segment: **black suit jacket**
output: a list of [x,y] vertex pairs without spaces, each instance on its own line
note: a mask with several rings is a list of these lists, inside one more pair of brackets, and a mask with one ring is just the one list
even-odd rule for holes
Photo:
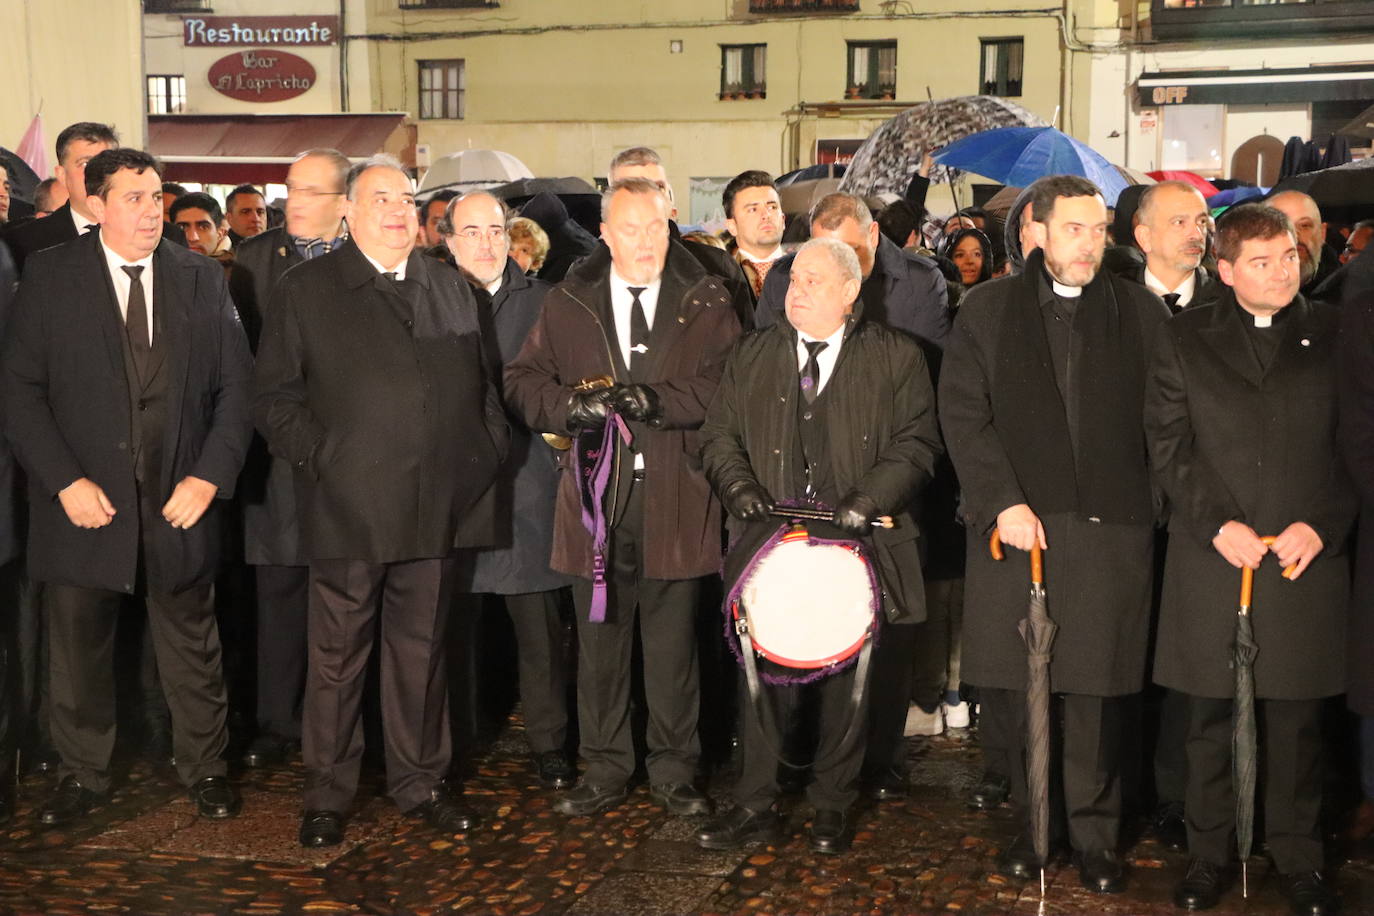
[[253,418],[274,453],[292,464],[306,559],[350,559],[381,563],[446,556],[455,545],[466,546],[469,530],[491,532],[491,521],[466,517],[492,481],[507,447],[509,433],[497,390],[488,375],[475,300],[465,280],[449,266],[412,250],[405,268],[411,301],[376,270],[353,244],[289,270],[273,290],[260,347],[254,387]]
[[[45,218],[28,220],[1,234],[0,238],[9,246],[19,272],[22,276],[29,255],[59,245],[77,238],[79,234],[72,219],[69,201]],[[163,238],[185,247],[186,243],[184,233],[179,227],[164,221],[163,226]]]
[[[138,495],[130,446],[132,420],[122,347],[121,316],[97,232],[32,256],[5,338],[2,377],[7,436],[29,479],[29,571],[36,580],[126,592],[134,591],[139,564],[140,532]],[[219,263],[164,240],[154,254],[154,294],[167,350],[168,398],[162,474],[153,497],[161,505],[177,483],[189,474],[217,485],[221,501],[232,497],[251,431],[247,406],[251,356]],[[168,592],[212,581],[219,560],[218,501],[194,527],[183,530],[159,523],[144,541],[158,554],[156,566],[165,581],[151,583]],[[83,476],[101,486],[116,508],[114,520],[104,528],[89,530],[72,525],[57,498],[58,492]]]

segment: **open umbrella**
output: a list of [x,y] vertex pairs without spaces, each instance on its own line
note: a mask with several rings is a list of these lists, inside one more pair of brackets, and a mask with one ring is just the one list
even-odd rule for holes
[[829,163],[827,164],[819,164],[803,167],[784,174],[775,179],[775,187],[782,188],[799,182],[825,178],[842,178],[847,170],[847,165],[843,163]]
[[1195,187],[1206,199],[1218,193],[1219,189],[1205,178],[1191,171],[1177,170],[1158,170],[1145,173],[1157,181],[1180,181]]
[[[841,191],[862,196],[888,193],[903,195],[925,155],[969,135],[993,128],[1016,125],[1045,126],[1045,120],[1015,103],[997,96],[977,95],[934,100],[912,106],[876,128],[856,152],[845,173]],[[935,169],[930,177],[933,182],[949,178],[945,169]]]
[[[1254,571],[1243,566],[1232,656],[1235,681],[1232,746],[1233,758],[1233,783],[1236,801],[1236,834],[1238,854],[1242,867],[1243,896],[1248,896],[1248,877],[1247,862],[1252,848],[1257,759],[1257,728],[1255,712],[1255,690],[1253,668],[1259,649],[1254,636],[1251,614]],[[1272,544],[1275,539],[1272,535],[1261,538],[1265,544]],[[1295,567],[1288,567],[1283,574],[1286,579]]]
[[1374,158],[1365,158],[1345,165],[1301,173],[1281,179],[1271,192],[1271,196],[1286,190],[1298,190],[1310,195],[1317,203],[1325,219],[1364,218],[1374,206]]
[[523,162],[511,154],[499,150],[471,149],[447,155],[437,160],[426,173],[420,185],[419,192],[420,196],[444,188],[454,188],[462,191],[493,188],[523,178],[534,178],[533,174]]
[[[1050,676],[1049,667],[1058,626],[1048,616],[1041,547],[1037,543],[1031,550],[1030,594],[1028,614],[1017,627],[1027,647],[1027,789],[1031,815],[1032,837],[1036,854],[1041,863],[1041,893],[1044,898],[1044,865],[1049,855]],[[994,531],[989,541],[992,558],[999,561],[1004,557],[998,532]]]
[[584,179],[577,177],[563,177],[561,178],[520,178],[490,189],[491,194],[499,199],[508,201],[518,198],[528,199],[542,192],[552,193],[558,196],[588,194],[595,195],[599,194],[595,186]]
[[1005,127],[977,133],[951,144],[934,156],[937,163],[982,175],[1009,185],[1024,187],[1042,177],[1059,174],[1081,175],[1093,181],[1102,192],[1108,205],[1112,206],[1128,182],[1112,164],[1085,144],[1052,127]]

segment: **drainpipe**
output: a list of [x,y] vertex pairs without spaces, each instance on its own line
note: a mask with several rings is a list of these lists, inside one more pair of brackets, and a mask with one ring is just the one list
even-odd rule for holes
[[348,0],[339,0],[339,34],[338,38],[339,70],[340,112],[349,112],[348,57],[348,44],[346,20],[346,10]]

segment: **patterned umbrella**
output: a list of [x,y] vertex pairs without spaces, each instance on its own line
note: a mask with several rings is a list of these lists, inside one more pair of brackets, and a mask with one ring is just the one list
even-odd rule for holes
[[[996,96],[979,95],[958,97],[917,104],[894,117],[876,129],[857,151],[845,174],[841,187],[842,192],[865,196],[887,193],[903,194],[925,155],[966,136],[993,128],[1008,126],[1048,126],[1040,117],[1016,104]],[[931,172],[931,181],[948,180],[950,171],[939,166]]]
[[[1035,852],[1041,863],[1041,891],[1043,900],[1045,887],[1044,866],[1049,856],[1050,677],[1049,668],[1058,627],[1048,615],[1041,547],[1036,543],[1031,550],[1031,582],[1028,614],[1017,627],[1026,645],[1028,663],[1026,696],[1027,712],[1026,766],[1028,803],[1031,810],[1031,829]],[[1003,556],[999,534],[994,530],[990,542],[990,552],[994,559],[1001,560]]]

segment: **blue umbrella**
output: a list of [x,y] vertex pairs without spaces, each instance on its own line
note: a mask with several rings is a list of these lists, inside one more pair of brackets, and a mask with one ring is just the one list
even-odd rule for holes
[[1092,180],[1102,191],[1108,206],[1114,205],[1120,193],[1130,184],[1106,159],[1086,145],[1052,127],[1003,127],[976,133],[950,144],[934,156],[936,163],[971,172],[1017,187],[1026,187],[1039,178],[1057,174],[1080,175]]
[[1212,209],[1228,207],[1245,201],[1262,197],[1266,195],[1269,189],[1251,186],[1241,186],[1220,191],[1216,194],[1206,199],[1207,206]]

